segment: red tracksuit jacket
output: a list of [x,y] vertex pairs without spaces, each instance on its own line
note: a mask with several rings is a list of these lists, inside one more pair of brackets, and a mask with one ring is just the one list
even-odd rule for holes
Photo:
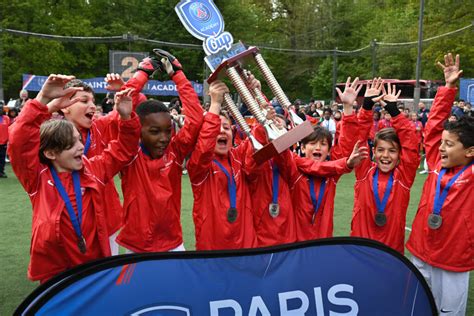
[[[255,247],[257,243],[253,224],[252,209],[245,165],[252,150],[248,140],[243,142],[240,146],[232,149],[226,158],[218,157],[214,152],[217,137],[220,131],[221,121],[219,115],[207,112],[195,147],[187,166],[192,186],[194,198],[193,215],[195,226],[196,250],[208,250],[250,248]],[[236,197],[237,219],[232,223],[228,222],[227,213],[230,206],[227,177],[212,159],[217,159],[227,170],[228,174],[232,170],[236,184]]]
[[10,125],[10,118],[6,115],[1,115],[0,113],[0,145],[4,145],[8,143],[8,139],[9,137],[8,133],[8,129]]
[[[81,190],[83,188],[83,213],[82,228],[88,249],[85,254],[80,253],[77,247],[75,234],[63,201],[55,186],[49,167],[40,163],[38,154],[40,142],[39,128],[43,122],[51,117],[46,106],[35,100],[29,100],[15,123],[10,128],[10,141],[8,149],[13,169],[23,187],[29,195],[33,208],[32,231],[28,277],[32,280],[39,280],[43,282],[57,274],[76,265],[98,258],[110,256],[110,251],[103,196],[106,184],[133,156],[136,152],[139,135],[139,121],[137,116],[130,120],[120,122],[120,135],[117,141],[111,142],[109,149],[103,151],[102,155],[89,159],[83,156],[84,167],[80,171]],[[70,173],[58,173],[74,206],[76,202]]]
[[[368,159],[364,160],[360,165],[355,168],[356,180],[354,191],[354,207],[351,228],[351,236],[373,239],[381,242],[403,254],[406,218],[406,214],[410,197],[410,189],[413,184],[420,161],[418,150],[418,144],[415,130],[407,118],[402,114],[392,118],[391,122],[397,133],[402,147],[400,152],[399,163],[393,171],[394,182],[385,210],[387,224],[381,227],[377,226],[374,219],[377,209],[372,185],[377,164]],[[362,108],[359,113],[359,119],[361,138],[366,144],[373,123],[372,111],[368,111]],[[379,172],[378,197],[382,200],[390,175]]]
[[[425,129],[425,139],[426,157],[430,172],[423,188],[421,199],[412,227],[412,231],[406,246],[412,254],[430,265],[449,271],[460,272],[474,270],[474,205],[473,201],[474,191],[474,165],[467,169],[457,179],[449,191],[440,213],[443,221],[441,227],[435,230],[429,228],[427,222],[429,215],[433,210],[436,182],[441,168],[439,149],[444,122],[448,119],[457,90],[453,88],[439,87]],[[445,187],[454,174],[463,168],[457,167],[447,171],[441,182],[441,191]]]
[[177,247],[183,242],[180,219],[181,205],[181,189],[182,165],[185,158],[193,149],[203,120],[203,111],[196,93],[183,72],[179,71],[172,77],[178,88],[179,95],[186,113],[186,120],[184,126],[171,140],[163,156],[158,159],[152,159],[141,150],[129,165],[122,170],[122,188],[124,196],[124,224],[117,240],[120,245],[135,252],[149,252],[168,251]]
[[[341,131],[338,143],[331,148],[330,155],[331,161],[325,162],[326,166],[325,170],[320,170],[318,174],[311,171],[313,164],[311,161],[305,158],[295,157],[295,161],[300,173],[291,183],[292,199],[296,220],[297,240],[302,241],[323,238],[332,237],[333,233],[333,221],[335,192],[337,182],[342,174],[347,173],[351,171],[346,164],[347,159],[340,159],[350,156],[357,139],[357,133],[354,133],[358,127],[357,118],[355,114],[343,116],[341,123]],[[314,176],[314,190],[317,198],[322,181],[326,180],[326,186],[321,205],[315,217],[314,224],[312,222],[313,212],[313,206],[311,198],[308,176]]]

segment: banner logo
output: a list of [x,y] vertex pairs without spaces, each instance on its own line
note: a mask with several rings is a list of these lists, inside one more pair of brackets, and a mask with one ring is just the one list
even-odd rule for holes
[[210,11],[206,6],[205,4],[201,3],[192,3],[189,8],[189,11],[192,17],[196,19],[199,22],[205,22],[209,21],[212,15]]
[[212,0],[182,0],[176,5],[175,10],[182,23],[188,31],[190,33],[195,37],[203,41],[203,48],[207,56],[208,55],[216,54],[221,51],[228,51],[231,49],[233,42],[233,36],[228,32],[224,32],[224,21],[219,10],[215,5]]
[[203,41],[207,38],[213,36],[217,36],[224,31],[224,21],[218,9],[215,5],[212,0],[183,0],[176,5],[175,9],[181,21],[188,31],[195,37]]

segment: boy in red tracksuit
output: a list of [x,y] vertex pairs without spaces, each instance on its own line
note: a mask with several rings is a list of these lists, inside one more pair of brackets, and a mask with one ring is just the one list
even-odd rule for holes
[[[84,147],[81,141],[81,135],[71,122],[64,120],[49,120],[51,115],[47,105],[53,98],[70,97],[83,89],[71,87],[64,89],[64,84],[72,80],[74,76],[50,75],[36,98],[27,102],[16,122],[11,126],[9,152],[13,169],[23,187],[29,195],[33,209],[32,234],[28,275],[31,280],[39,280],[43,283],[55,275],[80,264],[99,258],[110,256],[109,235],[107,228],[103,197],[106,183],[112,180],[114,176],[135,155],[139,137],[138,129],[139,125],[138,117],[132,112],[131,97],[131,90],[126,90],[117,95],[116,103],[121,119],[119,125],[120,132],[117,140],[110,143],[109,148],[100,155],[89,159],[83,155]],[[53,109],[60,110],[60,106]]]
[[[293,206],[295,214],[298,241],[302,241],[323,238],[332,237],[333,233],[334,200],[337,182],[342,174],[350,172],[352,169],[348,166],[346,157],[349,157],[357,141],[356,131],[358,127],[357,117],[353,112],[352,104],[361,88],[358,84],[358,77],[351,85],[349,77],[345,87],[344,93],[337,89],[344,106],[344,115],[341,122],[341,130],[338,145],[332,146],[332,135],[326,130],[319,126],[315,128],[314,132],[302,140],[302,150],[305,154],[305,158],[293,157],[299,173],[290,184]],[[327,163],[326,173],[320,172],[316,177],[312,172],[313,163],[311,160]],[[363,153],[357,155],[365,155],[366,149],[362,149]],[[326,161],[330,154],[330,161]]]
[[448,53],[445,57],[445,64],[437,63],[443,68],[446,83],[446,87],[439,87],[425,129],[425,139],[426,157],[430,172],[423,188],[421,199],[412,227],[412,231],[406,246],[412,254],[412,261],[424,276],[431,288],[439,313],[453,315],[465,315],[469,282],[469,271],[474,270],[474,183],[473,167],[474,155],[474,119],[466,117],[457,122],[445,123],[449,116],[457,92],[456,85],[462,72],[459,68],[459,54],[454,61],[452,55]]
[[231,122],[229,116],[219,115],[224,94],[230,90],[220,81],[215,81],[210,86],[209,92],[211,97],[211,104],[199,134],[198,140],[187,166],[193,191],[194,198],[193,215],[195,225],[196,249],[202,250],[234,249],[255,247],[257,244],[252,215],[252,209],[246,171],[245,167],[247,163],[248,151],[252,150],[248,140],[244,141],[240,146],[232,149],[232,139]]
[[[380,102],[385,105],[385,109],[392,117],[391,123],[394,128],[386,128],[376,133],[374,141],[374,154],[375,162],[367,160],[355,169],[356,181],[354,188],[354,205],[351,229],[351,236],[373,239],[383,243],[403,254],[404,250],[404,245],[406,214],[410,197],[410,189],[413,184],[420,161],[417,139],[414,129],[407,118],[401,114],[396,105],[398,96],[395,89],[388,85],[388,94],[384,95]],[[374,79],[371,85],[367,84],[363,108],[359,113],[360,136],[363,143],[367,142],[373,121],[372,108],[374,104],[373,98],[379,97],[383,84],[382,80]]]
[[415,130],[416,132],[418,145],[419,151],[421,154],[423,135],[423,124],[418,120],[418,116],[416,112],[411,112],[410,115],[410,122]]
[[158,252],[178,250],[184,250],[180,219],[181,205],[181,184],[183,159],[194,149],[197,137],[203,121],[203,111],[196,93],[193,87],[186,77],[177,59],[165,51],[154,49],[155,54],[161,59],[161,66],[176,84],[180,99],[186,112],[186,120],[184,125],[176,135],[172,138],[172,120],[168,109],[161,101],[149,100],[142,103],[135,109],[141,120],[141,136],[140,151],[130,164],[122,170],[122,188],[124,196],[124,224],[117,239],[118,243],[130,252]]
[[5,172],[5,162],[7,146],[9,136],[8,133],[8,129],[10,125],[10,119],[7,115],[3,115],[3,113],[0,113],[0,178],[7,178],[7,176]]

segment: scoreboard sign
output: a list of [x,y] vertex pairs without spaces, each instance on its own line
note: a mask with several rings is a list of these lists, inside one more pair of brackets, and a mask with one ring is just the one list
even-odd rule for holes
[[112,73],[116,73],[120,74],[123,79],[126,80],[130,79],[133,75],[134,70],[137,69],[138,65],[142,59],[148,56],[148,53],[144,52],[139,52],[119,51],[109,50],[109,71]]

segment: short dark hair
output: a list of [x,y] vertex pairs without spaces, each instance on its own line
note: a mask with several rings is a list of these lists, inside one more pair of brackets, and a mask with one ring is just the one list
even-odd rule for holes
[[385,128],[377,132],[374,139],[374,147],[378,146],[377,145],[378,140],[381,140],[397,144],[399,149],[401,149],[401,145],[400,140],[394,128],[388,127],[390,128]]
[[464,148],[468,148],[474,145],[474,118],[464,115],[456,121],[452,122],[446,121],[444,126],[444,130],[457,135],[459,138],[461,143],[463,144]]
[[93,90],[91,86],[84,82],[78,79],[74,79],[70,81],[64,86],[64,90],[65,89],[72,87],[79,87],[83,88],[83,91],[91,93],[95,98],[95,95]]
[[331,108],[327,107],[328,108],[324,108],[323,113],[323,115],[326,111],[327,112],[331,115],[334,113],[332,112]]
[[44,155],[44,151],[48,150],[52,150],[53,152],[58,153],[71,148],[74,144],[74,125],[70,122],[66,120],[50,119],[42,124],[40,127],[40,141],[39,154],[40,162],[44,164],[50,164],[50,160]]
[[163,102],[156,100],[147,100],[138,105],[139,106],[135,109],[137,114],[140,118],[140,120],[142,120],[147,116],[150,114],[155,113],[169,113],[169,110]]
[[329,145],[329,149],[331,148],[332,144],[333,137],[331,133],[325,128],[320,126],[316,126],[311,134],[302,139],[301,142],[302,145],[305,145],[310,142],[314,141],[318,141],[327,140],[327,141]]

